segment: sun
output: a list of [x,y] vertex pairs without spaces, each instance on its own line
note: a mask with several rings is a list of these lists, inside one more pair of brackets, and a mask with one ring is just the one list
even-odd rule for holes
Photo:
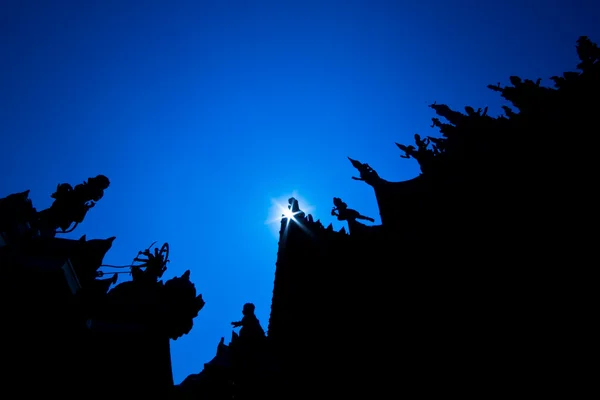
[[295,191],[292,193],[276,198],[271,198],[271,206],[269,210],[269,216],[265,224],[270,226],[272,233],[275,237],[279,237],[279,230],[281,226],[280,224],[283,218],[286,218],[288,222],[293,221],[298,222],[294,217],[298,212],[294,213],[288,206],[288,202],[289,198],[293,197],[297,199],[301,210],[306,214],[308,214],[315,209],[310,205],[306,199]]
[[292,212],[289,208],[285,208],[280,206],[281,211],[284,218],[292,219],[292,220],[294,219],[294,215],[298,213],[296,212],[297,213]]

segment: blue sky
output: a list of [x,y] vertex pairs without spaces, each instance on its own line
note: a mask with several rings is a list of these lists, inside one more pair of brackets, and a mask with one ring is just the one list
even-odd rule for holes
[[0,197],[26,189],[39,211],[51,205],[50,195],[60,182],[77,183],[97,174],[107,175],[112,182],[101,201],[69,237],[117,238],[104,262],[123,265],[154,241],[170,243],[171,255],[166,280],[190,268],[191,278],[206,301],[190,334],[172,342],[173,373],[176,383],[196,372],[214,355],[220,336],[231,337],[230,321],[239,320],[244,302],[254,302],[263,327],[267,328],[277,249],[279,223],[265,223],[279,216],[272,204],[296,194],[302,208],[339,230],[343,225],[329,215],[334,195],[379,222],[377,206],[370,186],[351,180],[354,171],[346,156],[370,163],[385,179],[396,181],[415,177],[419,167],[411,160],[403,160],[394,142],[412,143],[413,134],[434,135],[429,122],[434,113],[426,106],[436,101],[456,108],[489,106],[491,115],[500,114],[501,99],[485,85],[508,81],[509,75],[545,79],[576,67],[575,39],[584,34],[599,43],[598,7],[590,1],[370,1],[151,1],[111,0],[63,1],[2,0],[0,12]]

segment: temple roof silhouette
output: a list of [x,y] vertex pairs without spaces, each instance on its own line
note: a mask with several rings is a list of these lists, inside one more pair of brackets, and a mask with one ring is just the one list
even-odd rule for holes
[[[79,185],[58,184],[51,207],[37,212],[25,191],[0,198],[0,259],[5,349],[2,360],[9,366],[2,375],[3,391],[23,397],[35,396],[40,386],[48,396],[80,398],[83,393],[121,398],[144,397],[183,399],[322,397],[413,395],[425,396],[536,393],[548,380],[548,365],[554,366],[554,311],[565,305],[550,299],[559,285],[551,281],[557,259],[573,264],[572,248],[561,242],[566,234],[552,222],[565,215],[549,214],[545,208],[561,211],[553,194],[557,187],[550,153],[537,147],[562,148],[560,140],[541,142],[537,133],[559,128],[567,132],[594,126],[600,88],[600,49],[585,37],[578,40],[579,70],[554,77],[555,89],[511,76],[511,86],[490,85],[520,112],[505,106],[505,115],[493,118],[484,110],[465,107],[465,114],[435,102],[433,123],[443,137],[415,137],[415,145],[397,144],[403,158],[414,158],[422,168],[420,176],[398,183],[381,178],[371,165],[349,157],[355,176],[376,197],[382,224],[352,208],[352,201],[334,196],[331,214],[347,225],[338,231],[302,211],[302,205],[292,196],[288,207],[294,215],[281,220],[271,308],[266,334],[250,303],[243,304],[241,319],[233,321],[231,342],[219,341],[214,359],[199,363],[199,371],[175,386],[171,372],[170,342],[188,333],[205,302],[190,279],[190,271],[162,282],[170,253],[168,244],[140,251],[127,272],[132,280],[116,285],[115,277],[104,279],[100,267],[115,238],[66,240],[56,234],[72,231],[103,196],[110,183],[102,174]],[[523,135],[517,146],[512,142]]]

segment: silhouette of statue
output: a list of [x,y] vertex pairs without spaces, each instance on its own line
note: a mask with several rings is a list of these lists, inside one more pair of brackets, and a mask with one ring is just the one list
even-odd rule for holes
[[[148,248],[143,251],[138,252],[138,256],[134,258],[134,262],[141,262],[144,264],[133,266],[131,272],[133,280],[136,281],[144,279],[155,282],[162,277],[167,268],[166,265],[168,262],[169,248],[168,243],[164,243],[160,250],[157,248],[154,249],[154,254],[150,253],[150,248],[156,243],[154,242]],[[141,256],[145,256],[147,258],[142,258]],[[145,271],[141,269],[145,267]]]
[[[106,176],[102,175],[98,175],[81,184],[77,185],[73,188],[70,184],[64,183],[57,186],[56,192],[51,195],[55,200],[49,209],[44,210],[39,213],[39,219],[40,227],[43,233],[53,235],[59,227],[63,233],[72,231],[77,225],[83,221],[89,209],[95,206],[95,202],[99,201],[103,197],[104,191],[109,186],[110,182]],[[69,230],[68,229],[74,223],[76,224]]]
[[334,206],[331,212],[331,216],[336,216],[339,221],[343,221],[354,222],[358,219],[366,220],[374,223],[374,219],[372,218],[361,215],[358,211],[348,208],[346,203],[341,200],[341,198],[333,197]]
[[265,333],[258,320],[254,313],[255,309],[254,304],[250,303],[246,303],[243,307],[242,314],[244,315],[242,320],[230,323],[234,328],[241,327],[239,335],[241,340],[252,340],[261,339],[265,337]]
[[[443,138],[437,138],[429,136],[428,137],[429,140],[432,144],[432,150],[435,156],[436,155],[443,153],[446,149],[446,140]],[[401,157],[403,157],[402,154]]]
[[419,163],[422,172],[424,173],[432,171],[432,164],[434,156],[438,153],[437,150],[429,149],[427,148],[431,140],[429,137],[422,139],[419,134],[415,134],[414,136],[416,147],[412,145],[395,144],[405,153],[399,157],[408,159],[412,157]]
[[244,316],[240,321],[236,321],[231,323],[234,328],[241,327],[239,335],[237,335],[233,332],[231,344],[231,363],[233,370],[233,379],[238,390],[245,394],[244,398],[258,398],[261,392],[264,392],[263,382],[264,376],[262,376],[267,358],[266,347],[266,338],[265,333],[254,313],[256,307],[251,303],[244,304],[242,312]]

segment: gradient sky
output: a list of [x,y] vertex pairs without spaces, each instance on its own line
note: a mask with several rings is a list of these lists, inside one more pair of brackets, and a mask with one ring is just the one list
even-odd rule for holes
[[413,134],[436,135],[430,127],[433,111],[426,106],[436,101],[462,110],[465,105],[488,107],[491,115],[500,114],[501,99],[485,85],[508,82],[509,75],[545,79],[576,67],[575,41],[581,34],[600,42],[599,8],[590,1],[342,1],[257,1],[1,0],[0,11],[0,197],[28,189],[38,211],[48,207],[58,182],[79,183],[100,173],[112,181],[103,198],[69,237],[117,238],[104,261],[109,264],[128,265],[136,254],[154,241],[170,243],[171,255],[165,280],[191,269],[191,277],[206,303],[189,334],[172,343],[173,374],[177,384],[213,357],[220,337],[231,338],[231,321],[240,319],[243,303],[254,302],[263,327],[267,328],[278,241],[278,216],[273,200],[283,203],[294,193],[300,200],[300,207],[339,230],[343,225],[330,216],[333,196],[340,197],[351,207],[380,221],[372,188],[350,178],[356,172],[345,157],[350,156],[372,165],[384,179],[395,181],[413,178],[419,171],[415,161],[402,159],[394,142],[412,143]]

